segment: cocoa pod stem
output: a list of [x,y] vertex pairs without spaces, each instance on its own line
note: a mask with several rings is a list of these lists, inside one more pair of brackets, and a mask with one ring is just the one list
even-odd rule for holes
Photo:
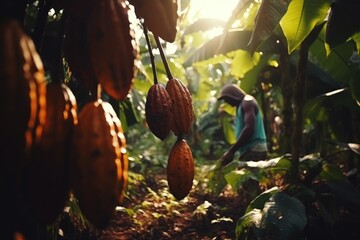
[[171,72],[165,55],[161,44],[158,36],[155,36],[155,39],[157,46],[159,49],[162,60],[167,74],[168,80],[173,79],[173,76]]
[[152,49],[149,38],[148,33],[147,27],[143,24],[143,29],[145,37],[147,43],[148,49],[150,56],[150,57],[152,68],[154,79],[154,84],[158,84],[158,81],[156,71],[154,57],[152,50]]

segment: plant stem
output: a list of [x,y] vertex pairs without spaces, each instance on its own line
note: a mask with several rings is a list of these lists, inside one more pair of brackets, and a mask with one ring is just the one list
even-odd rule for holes
[[168,80],[173,79],[172,73],[171,72],[165,55],[162,47],[158,36],[155,36],[155,39],[157,46],[159,49],[162,60],[167,74]]
[[154,84],[158,84],[157,76],[156,71],[154,57],[152,50],[152,49],[149,39],[147,27],[144,25],[143,24],[143,29],[145,37],[147,43],[148,49],[150,56],[150,57],[152,68],[154,79]]

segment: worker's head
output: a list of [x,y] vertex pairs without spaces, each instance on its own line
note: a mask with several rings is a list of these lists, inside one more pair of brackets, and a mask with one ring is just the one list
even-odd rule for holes
[[222,88],[220,96],[218,99],[219,100],[223,100],[227,103],[233,106],[237,106],[244,98],[246,94],[241,88],[233,84],[227,84]]

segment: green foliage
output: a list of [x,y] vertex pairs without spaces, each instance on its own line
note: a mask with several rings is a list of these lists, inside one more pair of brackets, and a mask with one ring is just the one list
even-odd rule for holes
[[289,5],[289,7],[286,13],[281,20],[280,24],[285,35],[287,39],[288,51],[290,53],[294,51],[304,40],[310,33],[315,26],[321,24],[324,20],[327,14],[330,4],[331,3],[327,0],[314,1],[310,0],[293,0]]

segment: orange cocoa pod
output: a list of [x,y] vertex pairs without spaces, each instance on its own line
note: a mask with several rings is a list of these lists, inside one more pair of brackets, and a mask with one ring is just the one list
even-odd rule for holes
[[86,104],[80,112],[78,118],[78,123],[75,127],[73,142],[72,159],[73,165],[71,173],[72,177],[72,185],[75,197],[79,202],[79,207],[86,218],[97,227],[102,228],[106,226],[108,222],[112,217],[121,195],[122,191],[121,186],[122,186],[123,170],[121,163],[125,151],[121,150],[113,118],[116,114],[110,104],[101,100]]
[[90,57],[95,74],[104,91],[117,100],[124,100],[127,96],[134,82],[136,71],[136,61],[138,61],[138,56],[139,52],[138,45],[135,38],[134,25],[130,22],[128,13],[129,9],[125,1],[115,0],[94,1],[93,11],[91,13],[89,20],[88,36]]
[[[4,117],[0,119],[0,132],[3,137],[0,144],[1,148],[2,160],[12,160],[20,163],[25,157],[25,151],[31,147],[35,137],[39,137],[41,133],[41,127],[45,120],[46,110],[46,90],[44,76],[44,68],[41,60],[30,37],[25,34],[20,24],[14,20],[0,20],[0,35],[2,36],[0,40],[0,77],[2,81],[2,86],[0,94],[0,99],[3,104],[2,113]],[[5,166],[3,169],[9,170]]]
[[74,127],[77,122],[77,106],[75,97],[71,91],[66,85],[58,83],[50,83],[47,85],[46,100],[46,119],[40,139],[34,145],[32,150],[30,159],[24,172],[23,183],[25,191],[25,198],[33,215],[40,223],[47,224],[51,224],[62,212],[69,197],[70,190],[69,179],[70,153]]
[[157,137],[163,141],[169,134],[172,120],[172,103],[169,95],[165,88],[162,84],[158,83],[152,85],[149,90],[147,95],[145,107],[145,114],[147,123],[152,133]]
[[195,170],[194,162],[191,150],[186,141],[182,138],[178,138],[173,147],[169,155],[167,166],[167,177],[169,189],[170,193],[178,200],[185,198],[189,193],[192,187],[194,178]]
[[189,133],[194,117],[191,94],[188,89],[183,83],[183,82],[175,78],[174,78],[167,81],[166,89],[172,101],[173,116],[173,120],[171,125],[171,129],[177,137],[178,135]]
[[115,130],[118,141],[119,148],[116,148],[117,152],[117,154],[119,157],[119,162],[117,159],[118,172],[119,186],[117,187],[120,191],[119,202],[120,204],[122,202],[124,197],[128,182],[128,158],[126,146],[126,140],[123,129],[121,125],[120,119],[117,116],[114,111],[110,111],[109,114],[111,115],[113,123],[114,123]]

